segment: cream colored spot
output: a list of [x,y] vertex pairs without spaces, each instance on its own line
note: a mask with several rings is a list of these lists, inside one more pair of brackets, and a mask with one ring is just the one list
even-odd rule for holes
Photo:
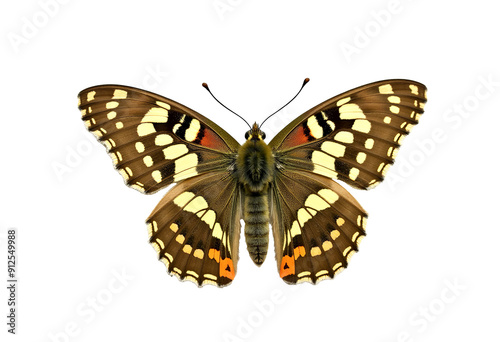
[[326,275],[328,275],[328,270],[320,270],[322,271],[318,271],[316,274],[316,277],[320,277]]
[[182,144],[177,144],[171,146],[164,149],[163,150],[164,155],[166,159],[176,159],[181,156],[189,152],[189,151],[186,145]]
[[317,139],[323,137],[323,129],[319,124],[315,116],[313,114],[307,121],[307,125],[310,131],[310,134]]
[[216,214],[213,210],[209,210],[205,212],[201,218],[202,222],[203,221],[212,229],[215,223],[216,219]]
[[340,236],[340,232],[338,230],[334,230],[330,232],[330,235],[333,240],[337,239]]
[[335,157],[343,157],[345,153],[346,147],[343,145],[336,142],[329,141],[325,141],[321,146],[321,149],[325,152]]
[[[314,167],[313,172],[317,174],[325,176],[331,178],[337,179],[338,177],[338,173],[327,167],[321,165],[315,164]],[[332,160],[334,160],[333,157]]]
[[394,141],[397,142],[398,142],[399,138],[400,140],[401,134],[399,133],[395,135]]
[[344,267],[341,267],[337,268],[334,272],[334,274],[335,276],[342,272],[345,268]]
[[176,239],[175,239],[178,243],[183,244],[185,240],[185,239],[184,235],[178,234],[180,235],[177,235]]
[[197,175],[196,167],[198,164],[198,157],[196,153],[190,153],[180,158],[175,161],[175,170],[174,181],[178,181],[184,179]]
[[392,156],[392,153],[394,149],[394,147],[389,147],[388,151],[387,152],[387,156],[390,157]]
[[354,135],[350,132],[344,131],[340,131],[342,132],[337,133],[334,137],[335,140],[340,142],[347,143],[353,143],[354,141]]
[[326,251],[331,250],[329,249],[333,248],[333,244],[329,241],[324,241],[322,245],[323,250]]
[[338,273],[336,272],[339,268],[343,268],[342,265],[342,264],[343,263],[339,262],[335,264],[332,269],[335,273],[336,274]]
[[187,270],[186,273],[187,274],[192,276],[197,279],[199,276],[196,272],[191,270]]
[[363,164],[366,159],[367,156],[366,153],[362,152],[359,152],[356,157],[356,161],[360,164]]
[[127,182],[129,180],[129,176],[128,175],[125,171],[126,170],[120,169],[118,171]]
[[311,272],[307,271],[302,271],[304,272],[300,272],[297,276],[300,278],[311,275]]
[[122,129],[124,126],[122,122],[116,122],[115,126],[116,126],[117,129]]
[[355,232],[352,237],[352,241],[355,242],[356,242],[357,237],[358,239],[359,233],[360,232]]
[[113,109],[117,107],[118,107],[119,103],[120,102],[115,101],[111,101],[106,103],[106,109]]
[[152,123],[164,123],[168,121],[168,112],[166,109],[157,107],[153,107],[148,111],[142,119],[141,122]]
[[96,91],[90,91],[92,92],[88,92],[87,95],[87,102],[93,101],[95,97]]
[[372,149],[374,145],[374,139],[370,138],[366,140],[364,145],[366,149]]
[[210,279],[216,281],[217,279],[218,278],[214,275],[210,274],[204,274],[203,276],[208,279]]
[[364,238],[364,236],[362,235],[358,237],[356,241],[357,246],[359,247],[359,246],[361,242]]
[[105,140],[101,142],[106,146],[106,147],[109,151],[112,147],[112,146],[109,140]]
[[160,246],[158,245],[159,244],[153,241],[152,243],[151,241],[151,244],[158,254],[159,253],[161,252]]
[[382,170],[382,175],[385,176],[390,166],[390,164],[386,164]]
[[400,110],[401,109],[397,106],[393,105],[392,104],[389,108],[390,111],[395,114],[399,114]]
[[143,159],[144,164],[148,167],[151,167],[153,164],[153,160],[151,156],[145,156]]
[[390,84],[387,84],[379,86],[379,93],[382,94],[393,94],[393,90],[391,85]]
[[82,117],[86,115],[86,109],[81,109],[81,113]]
[[299,225],[296,219],[292,224],[291,229],[291,236],[294,237],[301,234],[300,226]]
[[172,109],[170,108],[172,107],[168,104],[164,102],[160,101],[156,101],[156,104],[168,110]]
[[370,131],[371,127],[371,125],[369,121],[367,120],[357,119],[359,120],[355,120],[353,125],[352,128],[353,130],[364,133],[368,133]]
[[383,168],[385,165],[385,163],[383,162],[381,163],[380,163],[377,169],[377,172],[380,172]]
[[163,146],[171,144],[173,142],[173,138],[170,135],[166,134],[160,134],[155,137],[155,145],[158,146]]
[[182,208],[183,207],[195,197],[195,194],[191,192],[183,192],[183,193],[177,196],[173,201],[176,205]]
[[320,151],[313,151],[311,158],[312,162],[315,164],[322,165],[326,167],[331,166],[329,167],[334,167],[335,159],[327,154]]
[[116,89],[113,94],[113,99],[126,99],[127,97],[127,91],[119,89]]
[[388,99],[389,102],[394,103],[398,103],[398,105],[401,101],[400,97],[396,96],[389,96]]
[[356,252],[355,250],[351,250],[346,257],[346,261],[349,263],[352,257]]
[[192,120],[189,127],[185,132],[185,137],[184,135],[185,140],[190,141],[194,141],[196,138],[198,134],[201,127],[200,122],[196,119],[192,119]]
[[175,267],[174,267],[172,271],[172,273],[177,273],[175,274],[181,275],[182,273],[182,272],[179,268]]
[[151,123],[142,123],[138,125],[137,130],[138,135],[142,137],[156,132],[156,131],[153,124]]
[[349,178],[354,181],[356,180],[360,172],[360,170],[356,168],[352,167],[349,173]]
[[162,240],[158,239],[156,239],[156,241],[161,248],[162,249],[166,248],[165,247],[165,246]]
[[204,198],[200,196],[197,196],[187,204],[184,208],[185,211],[191,212],[196,214],[197,213],[202,210],[204,210],[208,208],[208,204]]
[[339,227],[343,225],[345,222],[346,221],[342,218],[341,217],[337,218],[336,223]]
[[411,124],[407,124],[405,128],[406,131],[408,132],[415,126]]
[[158,183],[160,183],[162,180],[162,176],[160,171],[156,170],[151,173],[152,178]]
[[313,209],[317,211],[320,211],[330,207],[328,203],[316,194],[312,194],[310,195],[309,195],[305,202],[305,207],[308,207]]
[[87,109],[88,113],[92,113],[92,107],[88,106],[90,107],[87,107]]
[[203,259],[204,255],[204,251],[201,249],[196,249],[193,254],[193,256],[199,259]]
[[351,248],[353,247],[349,246],[345,248],[343,252],[344,257],[353,249]]
[[191,246],[187,244],[185,245],[184,245],[183,249],[182,249],[184,253],[189,254],[190,254],[192,250],[192,246]]
[[389,124],[391,123],[391,117],[389,116],[385,116],[383,120],[384,123]]
[[141,142],[136,142],[135,147],[138,153],[141,153],[145,151],[145,147],[143,143]]
[[350,101],[351,98],[349,97],[345,97],[347,98],[340,99],[339,102],[338,100],[336,105],[339,107]]
[[344,105],[339,108],[340,118],[344,120],[355,119],[359,119],[366,118],[366,117],[361,109],[358,105],[353,103],[349,103]]
[[423,109],[425,104],[424,102],[420,102],[419,105],[420,108]]
[[318,256],[322,254],[320,253],[322,253],[320,248],[318,247],[312,247],[310,251],[311,252],[311,256]]
[[133,176],[133,173],[130,167],[125,167],[125,170],[129,176]]
[[318,191],[318,194],[329,203],[332,204],[338,200],[339,199],[339,195],[333,191],[329,189],[322,189]]
[[214,226],[212,234],[212,236],[218,238],[218,239],[222,239],[222,235],[223,235],[221,227],[219,223],[217,222]]
[[312,218],[312,217],[309,212],[305,209],[304,208],[300,208],[297,213],[297,218],[301,227],[303,227],[306,222]]
[[174,233],[177,232],[179,227],[178,226],[176,223],[172,223],[170,226],[170,228]]
[[409,87],[411,91],[412,94],[419,95],[418,88],[416,85],[409,85]]

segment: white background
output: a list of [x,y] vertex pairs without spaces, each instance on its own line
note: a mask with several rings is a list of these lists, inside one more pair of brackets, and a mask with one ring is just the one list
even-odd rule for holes
[[[489,1],[358,1],[354,2],[234,0],[184,1],[33,1],[1,2],[0,19],[2,25],[1,102],[0,335],[10,341],[168,341],[185,340],[224,341],[313,340],[330,341],[498,341],[499,304],[498,247],[498,147],[500,78],[498,40],[498,10]],[[291,98],[306,76],[312,79],[299,97],[264,127],[269,139],[294,117],[331,96],[366,83],[389,78],[410,78],[424,83],[429,88],[426,112],[405,142],[384,183],[368,193],[349,189],[369,213],[368,234],[347,270],[334,279],[315,285],[288,286],[278,277],[272,249],[262,268],[255,267],[242,245],[237,275],[232,285],[223,289],[207,286],[203,288],[169,277],[148,241],[144,221],[165,192],[147,196],[125,187],[104,149],[82,125],[75,95],[83,88],[104,83],[117,83],[144,88],[176,100],[211,118],[242,142],[247,125],[217,104],[200,85],[206,81],[222,102],[249,120],[259,122]],[[17,336],[7,333],[6,231],[14,227],[18,232],[18,299]]]

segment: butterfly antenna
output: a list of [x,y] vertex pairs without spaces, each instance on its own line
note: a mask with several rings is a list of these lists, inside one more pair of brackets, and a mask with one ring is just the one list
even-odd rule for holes
[[262,127],[265,122],[266,121],[275,114],[281,110],[294,100],[300,93],[304,87],[310,80],[309,78],[305,78],[301,87],[295,96],[284,105],[266,118],[260,125],[259,128]]
[[250,129],[252,128],[250,124],[241,116],[232,110],[230,109],[222,103],[213,95],[208,86],[207,83],[202,83],[202,85],[210,94],[216,101],[226,109],[234,114],[240,118],[248,125]]

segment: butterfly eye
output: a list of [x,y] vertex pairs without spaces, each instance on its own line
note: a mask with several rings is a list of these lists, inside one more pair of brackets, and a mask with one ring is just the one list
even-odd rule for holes
[[265,132],[261,132],[261,136],[263,140],[266,139],[266,135]]
[[245,134],[245,139],[248,140],[250,136],[250,131],[247,131]]

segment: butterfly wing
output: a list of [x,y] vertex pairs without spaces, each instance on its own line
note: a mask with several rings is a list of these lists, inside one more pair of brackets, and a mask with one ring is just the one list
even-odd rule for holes
[[88,129],[106,146],[116,168],[123,177],[127,185],[145,193],[152,193],[171,184],[194,176],[222,169],[227,166],[219,162],[221,158],[238,150],[239,144],[228,134],[214,123],[200,114],[174,101],[146,91],[130,87],[115,85],[102,85],[83,90],[79,95],[79,107],[82,113],[82,117]]
[[303,114],[283,129],[269,144],[273,150],[277,166],[275,180],[271,188],[272,208],[271,212],[277,262],[280,275],[286,282],[293,283],[308,281],[314,283],[325,278],[330,278],[346,267],[350,258],[357,250],[358,245],[364,235],[367,215],[356,200],[331,178],[341,180],[356,188],[365,189],[373,188],[382,181],[389,166],[393,164],[396,153],[402,140],[417,123],[423,111],[423,106],[426,101],[426,87],[420,83],[406,80],[387,80],[369,84],[344,93],[326,101]]
[[306,112],[284,128],[269,144],[286,166],[302,168],[332,178],[341,180],[356,188],[364,189],[373,188],[382,181],[389,167],[393,163],[400,145],[404,138],[419,121],[426,99],[426,87],[418,82],[406,80],[386,80],[373,83],[351,90],[326,101]]
[[173,183],[177,183],[163,198],[147,220],[151,243],[158,253],[160,258],[167,266],[169,273],[194,282],[200,286],[210,283],[222,286],[231,282],[235,274],[238,249],[241,210],[239,190],[231,171],[239,144],[221,128],[200,114],[174,101],[146,91],[130,87],[115,85],[104,85],[85,89],[78,96],[83,119],[88,129],[106,146],[116,168],[129,186],[145,193],[152,193]]

